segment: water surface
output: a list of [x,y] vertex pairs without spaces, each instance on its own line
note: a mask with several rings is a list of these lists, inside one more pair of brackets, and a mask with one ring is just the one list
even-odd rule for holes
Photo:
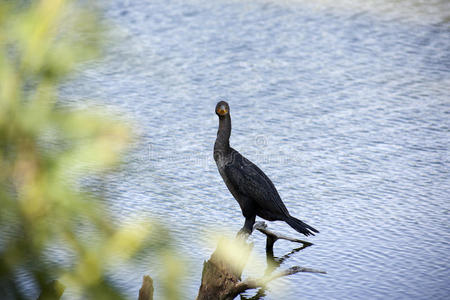
[[[285,266],[298,265],[326,270],[328,275],[296,274],[273,285],[265,299],[444,299],[450,297],[450,177],[449,173],[450,77],[450,35],[446,0],[424,5],[417,1],[370,1],[360,5],[341,2],[321,1],[311,4],[306,1],[155,1],[105,1],[105,21],[113,26],[104,60],[84,66],[78,77],[63,87],[62,94],[67,104],[77,107],[96,105],[122,111],[141,135],[135,149],[126,158],[127,168],[107,180],[109,208],[118,219],[139,215],[160,220],[171,229],[179,251],[185,254],[191,276],[182,284],[188,298],[195,298],[200,281],[202,264],[212,252],[208,232],[223,227],[237,233],[244,221],[237,204],[222,182],[213,161],[212,150],[218,123],[214,112],[215,102],[224,99],[230,103],[233,126],[231,145],[259,166],[272,179],[290,212],[321,231],[311,239],[315,245],[293,256]],[[115,278],[131,297],[136,297],[143,274],[157,275],[158,264],[142,257],[142,265],[125,267]],[[255,253],[264,254],[264,236],[254,233]],[[277,256],[292,250],[293,244],[280,242],[275,250]],[[297,236],[286,224],[273,223],[272,228]],[[88,102],[79,99],[97,99]]]

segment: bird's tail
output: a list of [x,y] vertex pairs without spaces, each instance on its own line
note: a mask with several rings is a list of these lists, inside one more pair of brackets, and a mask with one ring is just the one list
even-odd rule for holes
[[296,217],[289,216],[289,217],[286,221],[292,228],[306,236],[310,235],[314,235],[314,233],[318,233],[320,232],[311,226],[305,223],[300,220],[295,218]]

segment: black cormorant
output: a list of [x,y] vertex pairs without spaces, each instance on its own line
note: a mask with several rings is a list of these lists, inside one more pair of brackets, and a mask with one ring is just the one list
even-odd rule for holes
[[245,220],[245,224],[239,233],[251,233],[254,225],[256,216],[258,216],[269,221],[281,220],[286,222],[297,231],[307,236],[319,232],[316,229],[290,215],[271,180],[254,164],[243,156],[237,151],[230,147],[229,142],[231,131],[231,122],[230,111],[228,103],[224,101],[220,101],[216,106],[216,113],[219,118],[219,127],[214,147],[214,157],[220,174],[229,190],[240,205]]

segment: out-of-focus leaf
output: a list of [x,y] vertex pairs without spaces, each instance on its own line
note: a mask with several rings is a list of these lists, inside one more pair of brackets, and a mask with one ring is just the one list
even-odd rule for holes
[[[18,273],[25,271],[39,290],[49,282],[58,278],[64,285],[77,289],[84,297],[94,299],[123,299],[122,293],[108,276],[108,272],[115,263],[128,261],[147,248],[162,254],[167,265],[167,280],[175,280],[179,275],[175,266],[180,264],[166,250],[169,246],[167,233],[154,223],[140,221],[117,224],[107,213],[103,199],[86,191],[80,181],[94,174],[98,176],[113,171],[128,148],[132,137],[130,128],[123,123],[102,113],[58,108],[58,84],[80,64],[98,56],[100,52],[102,26],[99,22],[95,11],[88,1],[42,0],[38,1],[0,1],[0,254],[0,285],[5,296],[11,298],[29,297],[21,290],[23,284]],[[49,249],[57,245],[71,257],[69,264],[49,254]],[[174,285],[172,294],[178,295]]]

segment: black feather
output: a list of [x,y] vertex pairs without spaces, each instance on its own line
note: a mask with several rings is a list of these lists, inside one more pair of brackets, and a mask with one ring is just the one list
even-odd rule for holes
[[219,171],[226,185],[239,204],[243,214],[246,219],[245,224],[241,231],[252,232],[256,216],[271,221],[279,220],[287,222],[290,226],[299,232],[306,235],[314,235],[313,232],[318,233],[316,229],[301,221],[291,216],[281,199],[273,183],[262,170],[235,150],[229,146],[229,140],[231,132],[231,121],[229,105],[226,102],[222,101],[216,105],[216,112],[219,117],[219,128],[216,141],[214,147],[214,157]]

